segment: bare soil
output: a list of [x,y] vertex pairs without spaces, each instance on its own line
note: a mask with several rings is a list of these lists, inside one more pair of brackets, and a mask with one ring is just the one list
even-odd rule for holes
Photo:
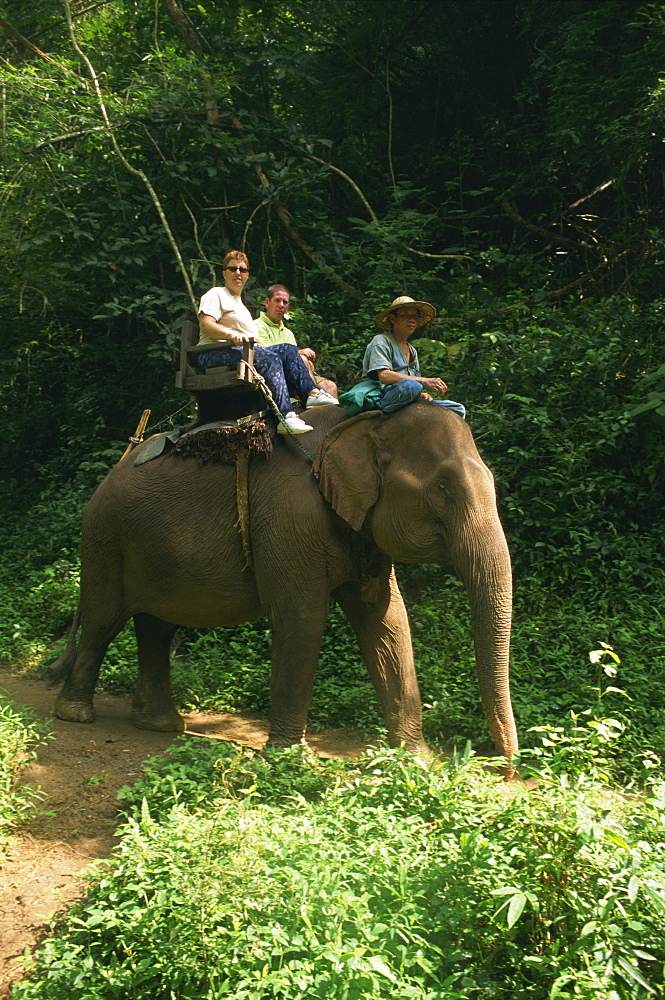
[[[41,789],[40,805],[0,854],[0,1000],[10,995],[12,982],[23,975],[23,950],[33,949],[46,933],[52,917],[64,911],[85,892],[84,872],[96,861],[110,856],[117,842],[114,836],[117,819],[116,794],[119,788],[138,779],[144,761],[166,750],[177,734],[152,733],[134,728],[130,720],[130,704],[127,699],[103,694],[96,697],[97,719],[91,724],[67,723],[52,716],[54,692],[47,689],[42,680],[0,670],[0,689],[19,705],[31,706],[37,717],[47,719],[54,737],[38,747],[38,756],[25,773],[26,782]],[[260,750],[267,738],[268,721],[243,715],[194,713],[186,715],[186,732],[194,739],[203,738],[230,741]],[[352,758],[362,753],[367,746],[361,732],[349,730],[330,731],[308,734],[308,743],[321,757]]]

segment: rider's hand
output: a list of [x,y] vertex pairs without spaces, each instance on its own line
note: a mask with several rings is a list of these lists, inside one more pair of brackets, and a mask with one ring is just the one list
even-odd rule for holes
[[240,346],[249,341],[254,340],[251,335],[239,332],[234,332],[229,334],[229,338],[235,346]]
[[442,379],[434,377],[436,378],[423,378],[423,387],[428,391],[440,394],[445,394],[448,389],[447,385]]

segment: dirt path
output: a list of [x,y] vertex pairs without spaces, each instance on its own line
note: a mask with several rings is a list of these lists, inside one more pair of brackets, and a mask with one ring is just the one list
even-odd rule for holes
[[[131,726],[129,700],[112,696],[96,697],[97,720],[88,726],[67,723],[52,717],[53,694],[40,679],[14,675],[0,668],[0,689],[18,704],[31,706],[38,717],[49,719],[54,737],[38,749],[38,757],[26,773],[27,782],[41,787],[44,796],[37,812],[24,826],[0,858],[0,1000],[8,996],[12,981],[21,977],[23,949],[33,948],[43,935],[52,916],[72,903],[84,890],[82,875],[91,863],[112,853],[116,820],[116,793],[120,787],[137,779],[143,761],[165,750],[177,735],[140,731]],[[267,721],[240,715],[192,713],[186,716],[186,731],[194,737],[227,740],[259,749],[267,738]],[[308,735],[308,742],[319,755],[338,758],[358,756],[366,745],[360,732],[341,730]]]

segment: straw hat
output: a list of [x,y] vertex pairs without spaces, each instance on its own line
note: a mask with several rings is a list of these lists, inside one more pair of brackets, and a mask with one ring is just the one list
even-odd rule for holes
[[376,316],[374,321],[376,326],[384,330],[390,331],[391,327],[388,316],[401,308],[414,306],[418,311],[420,319],[419,326],[421,326],[432,320],[436,314],[436,310],[430,303],[423,301],[415,300],[405,294],[396,298],[389,307],[381,312]]

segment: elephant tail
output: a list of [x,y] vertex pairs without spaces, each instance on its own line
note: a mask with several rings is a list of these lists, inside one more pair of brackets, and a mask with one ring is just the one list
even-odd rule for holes
[[70,675],[76,656],[76,638],[80,624],[81,614],[79,604],[68,633],[66,648],[60,656],[47,664],[46,677],[46,686],[51,689],[63,681]]

